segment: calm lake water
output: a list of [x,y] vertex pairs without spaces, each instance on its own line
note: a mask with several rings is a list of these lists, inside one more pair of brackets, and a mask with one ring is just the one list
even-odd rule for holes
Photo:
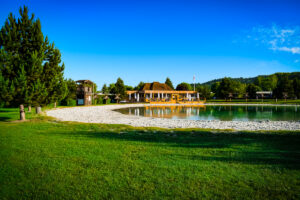
[[123,114],[142,116],[149,117],[154,117],[176,119],[203,120],[210,120],[233,121],[259,121],[263,120],[282,121],[300,121],[300,106],[147,106],[145,107],[127,108],[115,110]]

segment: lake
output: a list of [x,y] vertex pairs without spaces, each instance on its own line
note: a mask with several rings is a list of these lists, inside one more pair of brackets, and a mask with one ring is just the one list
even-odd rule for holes
[[199,106],[150,106],[127,108],[115,110],[123,114],[140,116],[176,119],[203,120],[210,120],[233,121],[259,121],[263,120],[280,121],[300,121],[300,106],[268,106],[262,105],[256,106],[250,105],[246,106],[234,105],[203,105]]

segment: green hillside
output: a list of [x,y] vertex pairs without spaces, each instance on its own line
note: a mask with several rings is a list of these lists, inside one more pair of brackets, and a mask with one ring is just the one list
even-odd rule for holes
[[[251,83],[255,83],[258,77],[262,77],[264,78],[276,75],[279,80],[283,75],[288,75],[289,77],[289,79],[293,79],[297,78],[300,79],[300,72],[292,72],[290,73],[276,73],[269,75],[260,75],[255,77],[245,78],[242,77],[238,78],[232,78],[233,80],[248,84]],[[207,82],[201,83],[197,83],[196,86],[201,85],[211,86],[213,84],[222,80],[222,78],[218,78],[220,79],[215,79]]]

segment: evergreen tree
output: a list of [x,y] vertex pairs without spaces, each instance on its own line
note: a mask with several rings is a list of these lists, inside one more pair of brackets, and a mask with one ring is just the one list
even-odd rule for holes
[[172,83],[172,82],[169,77],[167,77],[165,83],[166,84],[173,89],[174,89],[174,87]]
[[142,90],[145,84],[145,83],[141,81],[135,88],[134,86],[134,90],[138,90],[136,91]]
[[106,84],[104,84],[101,91],[102,91],[103,94],[107,94],[109,92]]
[[126,97],[126,88],[122,79],[120,78],[118,78],[116,83],[115,86],[116,94],[120,95],[119,97],[122,99]]
[[117,94],[116,87],[114,83],[111,83],[108,88],[109,93],[112,94]]
[[7,105],[15,106],[19,104],[33,104],[37,106],[51,103],[63,98],[66,94],[66,86],[63,77],[64,64],[60,65],[61,61],[61,56],[59,50],[54,47],[54,44],[50,44],[47,37],[44,38],[41,28],[41,24],[39,19],[35,20],[33,15],[29,17],[27,7],[20,8],[20,17],[17,21],[11,12],[0,32],[0,66],[2,87],[6,87],[5,91],[11,90],[9,95],[1,95],[1,100],[6,102]]

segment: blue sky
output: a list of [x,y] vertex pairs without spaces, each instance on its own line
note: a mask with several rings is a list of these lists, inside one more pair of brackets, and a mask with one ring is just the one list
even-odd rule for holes
[[63,62],[66,64],[65,77],[75,79],[89,79],[96,82],[100,88],[105,83],[115,82],[118,77],[122,78],[126,84],[135,86],[140,81],[148,82],[157,81],[163,82],[169,76],[175,85],[181,82],[192,82],[195,74],[197,83],[227,76],[234,77],[247,77],[278,72],[300,71],[300,1],[279,0],[207,1],[177,0],[167,1],[162,0],[140,1],[116,1],[112,0],[102,1],[80,0],[67,1],[7,0],[0,0],[0,21],[1,27],[11,11],[18,17],[18,10],[20,6],[25,5],[41,20],[43,32],[61,50]]

